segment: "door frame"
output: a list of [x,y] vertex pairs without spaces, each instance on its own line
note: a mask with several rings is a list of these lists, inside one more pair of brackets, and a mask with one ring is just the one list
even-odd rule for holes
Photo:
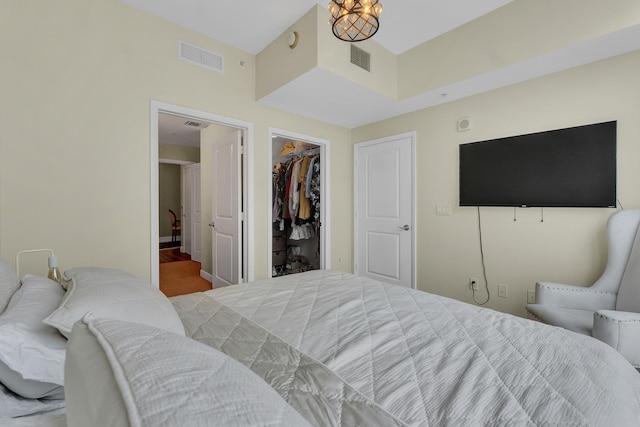
[[[273,156],[273,137],[277,136],[299,141],[306,142],[320,146],[321,159],[320,174],[320,195],[321,205],[320,222],[321,226],[320,231],[320,269],[331,269],[330,225],[330,178],[329,174],[330,168],[330,141],[325,139],[318,138],[294,132],[273,127],[268,127],[268,153],[267,151],[268,171],[269,175],[266,181],[267,185],[268,203],[271,207]],[[267,277],[272,277],[272,241],[273,237],[272,228],[273,210],[269,208],[267,217],[268,243],[268,248]]]
[[[159,158],[158,161],[159,164],[171,164],[180,166],[180,176],[181,198],[181,210],[184,203],[183,178],[183,171],[184,167],[195,163],[194,162],[181,160],[163,158]],[[185,252],[184,241],[182,234],[181,237],[181,244],[180,248],[181,252]],[[178,215],[178,219],[182,219],[182,211],[176,215]]]
[[358,164],[359,150],[364,147],[380,144],[388,143],[400,139],[409,138],[411,142],[411,214],[412,218],[411,229],[411,288],[416,290],[417,268],[416,240],[417,232],[417,220],[416,175],[416,131],[406,132],[407,133],[398,134],[354,144],[354,173],[353,177],[354,183],[354,243],[353,266],[354,274],[358,275],[358,257],[359,253],[358,242],[358,198],[359,194],[358,171]]
[[238,129],[244,134],[244,153],[242,159],[242,169],[244,218],[242,225],[243,260],[239,260],[243,265],[243,278],[245,282],[254,280],[255,249],[254,240],[254,208],[253,204],[254,196],[254,162],[253,158],[254,128],[253,123],[155,100],[150,100],[150,107],[150,245],[150,274],[151,282],[159,288],[159,259],[158,255],[159,241],[159,208],[158,169],[159,155],[158,114],[165,113]]
[[[201,163],[198,162],[181,167],[181,176],[184,180],[185,174],[189,177],[188,182],[189,186],[182,182],[182,189],[183,219],[181,223],[184,236],[188,236],[188,240],[183,237],[183,241],[181,247],[181,251],[191,255],[191,259],[197,262],[201,262],[201,250],[199,255],[196,249],[198,242],[202,243],[202,237],[198,240],[194,237],[198,235],[195,225],[194,218],[196,214],[194,210],[195,202],[197,196],[200,200],[201,197],[196,190],[196,179],[201,179]],[[202,216],[201,199],[200,202],[200,234],[202,234]],[[194,169],[198,169],[198,173],[194,172]],[[185,244],[188,242],[188,246]]]

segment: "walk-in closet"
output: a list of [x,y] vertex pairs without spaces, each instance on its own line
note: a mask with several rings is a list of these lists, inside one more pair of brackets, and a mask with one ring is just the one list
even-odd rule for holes
[[322,146],[311,143],[299,141],[279,136],[272,139],[272,208],[272,277],[302,272],[322,268],[321,258],[321,207],[323,202],[321,196]]

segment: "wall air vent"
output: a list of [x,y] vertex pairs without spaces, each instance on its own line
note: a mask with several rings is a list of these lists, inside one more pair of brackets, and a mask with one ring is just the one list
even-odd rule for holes
[[184,125],[195,127],[199,127],[203,125],[201,123],[187,120],[187,121],[184,122]]
[[178,48],[178,53],[179,59],[192,63],[220,72],[224,72],[224,57],[220,55],[181,41],[179,41]]
[[367,52],[357,47],[353,44],[351,44],[351,63],[367,71],[370,71],[370,53]]

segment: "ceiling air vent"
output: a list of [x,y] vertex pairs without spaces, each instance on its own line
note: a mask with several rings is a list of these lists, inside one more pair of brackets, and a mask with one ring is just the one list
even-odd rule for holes
[[181,41],[179,41],[178,51],[179,59],[199,65],[219,72],[224,72],[224,58],[220,55]]
[[351,63],[367,71],[370,71],[370,53],[367,52],[357,47],[353,44],[351,44]]
[[184,125],[195,127],[199,127],[203,125],[201,123],[187,120],[187,121],[184,122]]

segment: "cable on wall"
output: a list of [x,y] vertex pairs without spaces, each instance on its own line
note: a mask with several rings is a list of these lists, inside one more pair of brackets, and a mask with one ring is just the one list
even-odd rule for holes
[[487,299],[483,302],[478,302],[476,299],[475,294],[476,290],[472,289],[473,297],[474,302],[479,305],[483,305],[487,303],[490,299],[490,294],[486,272],[483,246],[482,231],[481,222],[480,207],[477,205],[478,224],[479,236],[480,247],[481,261],[483,274],[483,278],[485,283],[485,287],[487,294]]
[[620,207],[621,210],[624,210],[624,208],[619,199],[617,198],[616,197],[617,202]]

